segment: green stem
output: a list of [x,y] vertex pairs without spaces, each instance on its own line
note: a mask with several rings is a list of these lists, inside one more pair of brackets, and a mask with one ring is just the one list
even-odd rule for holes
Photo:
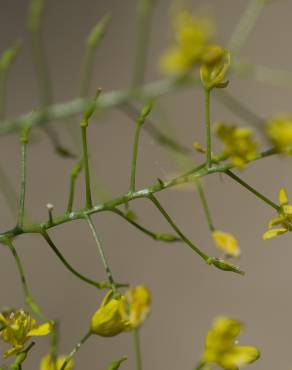
[[212,219],[210,211],[206,197],[204,191],[203,187],[200,180],[198,179],[196,179],[196,185],[201,202],[204,210],[205,215],[207,220],[208,226],[211,232],[215,231],[215,228]]
[[154,6],[155,0],[139,0],[138,9],[138,35],[136,47],[136,55],[134,68],[133,83],[133,87],[139,87],[144,81],[145,70],[147,59],[148,50],[149,44],[149,39],[151,28],[151,18]]
[[230,170],[226,170],[225,173],[234,180],[251,192],[257,197],[262,200],[267,204],[273,208],[278,212],[280,211],[280,207],[262,194],[244,181],[232,172]]
[[206,262],[211,258],[208,256],[204,253],[187,238],[178,227],[157,199],[152,193],[148,197],[153,203],[164,217],[169,224],[175,231],[186,244],[194,251]]
[[52,101],[52,89],[50,80],[49,70],[45,53],[41,31],[40,27],[36,32],[31,32],[31,41],[33,56],[37,74],[42,105],[46,108]]
[[196,368],[194,369],[197,370],[203,370],[206,365],[206,363],[204,362],[200,362]]
[[266,0],[250,0],[249,4],[240,20],[235,29],[230,40],[228,48],[233,55],[237,55],[241,51],[253,29],[256,24],[256,22],[260,15],[264,7],[267,2]]
[[0,121],[2,121],[5,119],[6,113],[5,109],[6,105],[7,86],[8,72],[7,70],[2,70],[4,71],[0,72]]
[[68,356],[64,362],[60,370],[66,370],[66,367],[67,365],[73,358],[83,344],[89,339],[92,334],[91,332],[88,332],[77,344]]
[[72,267],[62,254],[60,252],[49,236],[47,232],[44,230],[42,230],[41,234],[47,242],[57,256],[67,269],[77,277],[81,280],[89,284],[94,286],[98,289],[108,288],[108,284],[102,283],[100,283],[88,278],[80,273]]
[[138,121],[136,124],[135,134],[134,141],[132,157],[131,168],[130,187],[130,193],[131,193],[135,192],[136,188],[136,169],[138,153],[139,141],[141,130],[142,124]]
[[136,364],[136,370],[142,370],[142,360],[141,351],[140,334],[140,330],[139,328],[135,328],[133,331],[134,341],[135,352]]
[[22,138],[21,141],[21,179],[20,192],[19,203],[18,214],[17,223],[19,227],[23,227],[24,215],[25,200],[26,192],[26,169],[27,153],[27,149],[28,139],[26,138]]
[[23,267],[21,261],[13,244],[11,240],[7,238],[7,245],[9,248],[14,258],[19,274],[22,285],[25,301],[33,313],[35,313],[39,318],[44,319],[44,315],[39,306],[36,304],[31,295],[29,289],[25,275]]
[[89,215],[85,215],[85,218],[89,226],[93,236],[96,243],[97,248],[101,258],[102,263],[104,267],[110,284],[112,289],[113,293],[116,293],[117,289],[117,286],[113,278],[112,272],[107,261],[105,254],[98,236],[97,233],[95,226],[92,221]]
[[90,181],[89,159],[88,155],[87,136],[87,126],[81,126],[82,136],[83,156],[84,171],[85,177],[86,197],[86,208],[92,208],[91,188]]
[[205,89],[205,113],[206,137],[206,157],[207,167],[210,168],[212,164],[212,152],[211,133],[210,113],[210,90]]
[[68,201],[67,209],[67,213],[68,213],[72,212],[74,199],[75,193],[76,182],[77,178],[80,173],[82,169],[83,163],[83,161],[79,161],[73,168],[70,175],[70,187]]
[[135,221],[127,217],[123,212],[116,208],[114,208],[110,211],[118,215],[142,232],[151,237],[155,240],[159,241],[170,242],[176,242],[181,241],[181,239],[171,234],[159,233],[152,232],[152,231],[139,224]]
[[2,192],[13,217],[15,217],[17,212],[18,204],[18,195],[15,190],[13,185],[7,175],[3,168],[0,165],[0,186],[1,192]]

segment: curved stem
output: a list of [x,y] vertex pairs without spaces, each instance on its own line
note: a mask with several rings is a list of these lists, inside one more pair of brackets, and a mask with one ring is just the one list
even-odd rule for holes
[[123,212],[116,208],[114,208],[110,210],[110,211],[118,215],[142,232],[151,237],[155,240],[159,241],[172,242],[176,242],[181,241],[181,239],[171,234],[161,233],[155,233],[141,225],[135,221],[127,217]]
[[136,125],[134,141],[132,157],[131,168],[130,187],[130,193],[131,193],[135,192],[136,188],[136,169],[138,153],[139,141],[142,124],[138,121],[137,120]]
[[157,199],[152,193],[148,197],[153,203],[160,212],[162,214],[169,224],[176,232],[186,244],[200,256],[203,260],[207,262],[210,258],[209,256],[204,253],[187,238],[178,227]]
[[26,191],[26,170],[27,150],[27,143],[28,142],[24,141],[21,144],[21,181],[20,190],[19,205],[17,222],[18,226],[22,227],[23,226],[24,214],[25,201]]
[[201,181],[198,179],[196,179],[196,185],[199,195],[204,211],[208,225],[209,229],[211,232],[215,231],[215,229],[210,211],[208,204],[203,187]]
[[77,277],[81,280],[89,284],[94,286],[99,289],[108,288],[108,285],[104,283],[100,283],[88,278],[80,273],[72,267],[62,254],[60,252],[49,236],[47,232],[44,230],[42,230],[41,234],[47,242],[57,256],[69,271],[71,272]]
[[42,311],[38,305],[36,304],[31,295],[29,289],[27,282],[22,264],[22,263],[13,244],[11,240],[7,238],[7,244],[14,258],[19,274],[22,285],[24,295],[26,304],[29,306],[32,312],[42,319],[44,319],[44,315]]

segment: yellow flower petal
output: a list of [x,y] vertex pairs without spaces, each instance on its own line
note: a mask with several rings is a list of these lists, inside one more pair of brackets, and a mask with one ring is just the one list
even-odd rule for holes
[[234,346],[234,348],[223,356],[221,363],[224,368],[224,369],[228,369],[236,367],[236,368],[245,365],[249,364],[255,361],[260,358],[260,353],[257,348],[256,348],[252,346]]
[[286,233],[288,230],[284,228],[280,228],[282,229],[272,229],[265,232],[262,237],[263,240],[268,240],[275,237],[280,235]]
[[23,349],[23,346],[21,345],[17,345],[11,348],[7,351],[4,353],[3,357],[6,358],[11,356],[19,352]]
[[288,203],[288,198],[285,188],[281,188],[279,192],[279,202],[281,206],[289,204]]
[[36,327],[29,331],[27,335],[28,337],[35,336],[44,336],[48,334],[53,330],[54,326],[54,322],[53,321],[49,321],[41,325]]
[[221,250],[228,256],[235,257],[239,257],[240,255],[240,249],[239,247],[236,238],[231,234],[217,230],[212,233],[212,235],[213,239],[217,247]]

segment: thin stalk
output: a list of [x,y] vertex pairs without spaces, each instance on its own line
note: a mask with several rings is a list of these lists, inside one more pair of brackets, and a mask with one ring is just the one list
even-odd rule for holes
[[60,370],[65,370],[67,365],[73,358],[83,344],[89,339],[92,334],[90,331],[77,343],[77,344],[68,356],[64,362]]
[[135,328],[133,331],[134,341],[135,352],[136,364],[136,370],[142,370],[142,360],[141,349],[140,336],[140,332],[139,328]]
[[7,241],[7,245],[9,248],[13,256],[16,263],[22,286],[25,300],[26,304],[28,305],[32,312],[36,314],[39,318],[44,319],[44,315],[39,306],[36,304],[31,295],[29,289],[27,282],[22,264],[22,263],[12,242],[9,238]]
[[132,156],[131,168],[130,187],[130,193],[131,193],[135,192],[136,188],[136,169],[138,153],[139,141],[141,130],[142,125],[138,120],[136,124],[136,125],[134,141]]
[[204,362],[200,362],[196,368],[193,370],[203,370],[206,365],[206,363]]
[[251,192],[257,197],[262,200],[267,204],[273,208],[278,212],[280,211],[280,207],[265,196],[248,184],[232,172],[230,170],[226,170],[225,173],[234,180]]
[[204,253],[187,238],[178,227],[172,219],[167,212],[162,206],[155,196],[151,193],[148,197],[164,217],[169,224],[181,238],[182,240],[206,262],[210,260],[210,257],[208,256]]
[[138,9],[138,35],[136,47],[136,53],[134,69],[133,81],[132,85],[136,88],[143,84],[144,80],[147,58],[149,43],[149,39],[151,28],[151,18],[153,10],[155,4],[155,0],[139,0]]
[[235,55],[239,54],[239,53],[245,44],[247,40],[255,26],[258,19],[261,14],[264,7],[268,0],[250,0],[250,1],[246,9],[236,27],[229,42],[228,49]]
[[67,213],[68,213],[72,212],[74,199],[75,193],[76,182],[77,178],[80,173],[82,169],[83,163],[82,161],[79,161],[73,168],[70,175],[70,187],[68,201],[67,209]]
[[215,228],[212,219],[210,211],[208,204],[203,187],[200,180],[199,179],[195,179],[197,180],[195,181],[199,196],[203,207],[206,218],[208,225],[209,229],[211,232],[215,231]]
[[18,204],[18,195],[15,190],[13,185],[7,175],[3,168],[0,165],[0,187],[1,191],[3,194],[9,208],[13,217],[15,217],[17,212]]
[[212,164],[212,152],[211,133],[210,113],[210,90],[205,89],[205,116],[206,142],[206,159],[207,167],[210,168]]
[[6,113],[5,109],[6,105],[7,86],[8,72],[7,70],[2,70],[4,71],[0,72],[0,121],[2,121],[5,119]]
[[83,157],[84,171],[85,177],[86,197],[86,208],[92,208],[92,202],[91,191],[90,178],[89,159],[88,155],[87,136],[87,126],[81,126],[82,136]]
[[110,284],[112,289],[113,293],[116,293],[117,289],[117,285],[114,280],[113,277],[112,272],[107,261],[105,254],[98,236],[97,233],[95,226],[92,221],[89,215],[85,215],[85,219],[87,222],[89,226],[93,236],[99,253],[101,258],[102,263],[104,267]]
[[52,89],[50,75],[44,48],[41,29],[40,28],[34,32],[31,32],[31,41],[33,56],[37,74],[37,78],[39,86],[39,90],[41,97],[42,106],[46,107],[52,103]]
[[181,241],[181,239],[171,234],[159,233],[152,232],[152,231],[146,228],[135,221],[127,217],[123,212],[116,208],[114,208],[110,211],[118,215],[142,232],[151,237],[155,240],[159,241],[170,242],[176,242]]
[[17,222],[17,226],[22,227],[23,226],[25,206],[26,186],[26,172],[27,154],[28,136],[29,138],[30,127],[26,126],[28,127],[24,127],[21,138],[21,178],[20,191],[19,204]]
[[98,289],[102,289],[108,287],[108,285],[104,283],[97,282],[91,279],[90,279],[83,275],[73,268],[61,253],[56,246],[48,234],[45,230],[42,230],[41,234],[47,242],[57,256],[67,269],[77,277],[81,280],[89,284],[94,286]]

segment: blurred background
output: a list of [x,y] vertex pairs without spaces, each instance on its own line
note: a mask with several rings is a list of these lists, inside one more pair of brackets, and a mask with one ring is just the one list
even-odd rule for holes
[[[225,176],[211,175],[203,181],[216,228],[236,234],[243,254],[238,264],[247,272],[245,277],[220,271],[206,265],[186,245],[155,242],[115,215],[104,213],[93,216],[116,280],[145,285],[152,291],[152,314],[142,328],[143,370],[168,369],[193,369],[204,349],[204,337],[215,317],[224,314],[242,320],[246,325],[239,343],[259,346],[262,358],[248,368],[257,370],[291,367],[292,296],[291,292],[292,262],[291,234],[263,242],[260,237],[266,229],[268,220],[274,216],[273,210]],[[66,102],[78,96],[86,36],[96,22],[107,13],[112,13],[113,20],[97,54],[92,85],[92,94],[99,85],[105,92],[129,87],[131,83],[137,31],[136,11],[137,0],[51,0],[47,2],[44,30],[44,38],[53,86],[54,102]],[[66,270],[39,235],[24,235],[15,240],[15,244],[22,259],[32,294],[50,319],[58,318],[61,323],[60,351],[68,353],[87,330],[90,318],[99,305],[103,294],[78,279]],[[89,141],[94,182],[104,185],[111,197],[126,193],[128,188],[134,125],[130,118],[116,108],[95,118],[89,128]],[[35,127],[28,153],[27,211],[31,219],[43,220],[47,218],[46,203],[54,203],[54,215],[63,214],[66,208],[70,171],[75,162],[58,156],[43,131]],[[40,104],[37,84],[26,27],[27,0],[1,0],[0,27],[0,50],[4,50],[21,37],[24,46],[11,71],[8,87],[7,116],[13,117],[37,108]],[[292,1],[272,1],[263,12],[241,54],[251,63],[286,69],[291,68],[292,54],[290,46]],[[158,127],[168,120],[181,143],[191,148],[194,141],[204,142],[204,98],[202,88],[191,88],[165,96],[160,100],[163,116],[156,110],[153,119]],[[210,236],[198,196],[194,189],[169,190],[158,194],[159,199],[186,235],[208,254],[218,255]],[[106,280],[93,239],[85,223],[77,220],[55,228],[49,232],[56,244],[76,269],[97,280]],[[227,90],[262,118],[291,110],[291,90],[245,79],[233,79]],[[132,334],[123,334],[110,339],[92,337],[75,358],[76,369],[105,369],[107,364],[123,355],[130,357],[122,368],[135,369]],[[291,161],[284,158],[269,158],[249,165],[241,177],[276,202],[279,188],[284,185],[292,197]],[[165,179],[178,170],[167,150],[156,143],[147,133],[142,133],[136,182],[139,189],[152,185],[158,177]],[[158,0],[153,17],[146,80],[150,82],[163,77],[158,68],[159,57],[172,41],[169,12],[171,0]],[[245,0],[198,1],[188,1],[194,9],[203,9],[215,17],[219,41],[225,46],[249,1]],[[3,245],[0,250],[1,306],[23,307],[23,297],[18,274],[11,253]],[[13,134],[1,136],[0,163],[18,193],[20,180],[20,158],[19,135]],[[159,232],[171,232],[164,219],[148,201],[141,200],[131,203],[141,223]],[[68,132],[68,126],[78,126],[78,116],[69,120],[50,123],[58,132],[63,144],[75,153],[80,149]],[[249,124],[232,113],[218,101],[212,100],[212,119]],[[40,359],[48,350],[48,338],[40,338],[24,368],[37,369]],[[15,225],[15,219],[1,193],[0,198],[0,226],[3,231]],[[82,175],[78,182],[76,207],[82,207],[84,200]],[[200,156],[194,153],[195,161],[201,162]]]

